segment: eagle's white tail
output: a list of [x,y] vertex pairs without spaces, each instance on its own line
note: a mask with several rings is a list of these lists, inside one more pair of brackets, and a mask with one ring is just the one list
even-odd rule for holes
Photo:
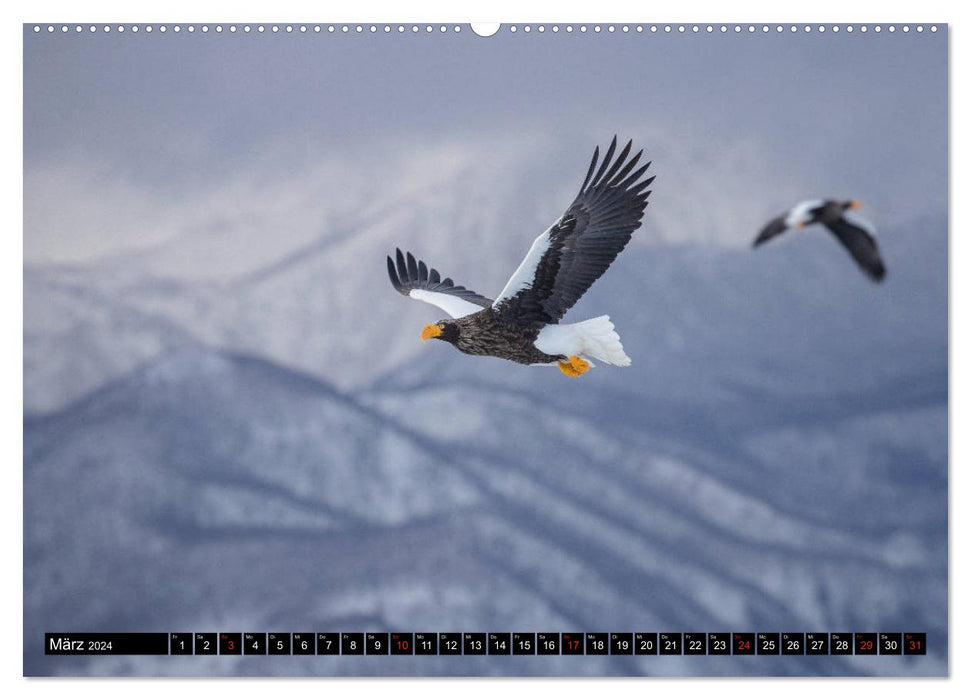
[[629,366],[631,361],[624,351],[620,338],[608,316],[605,315],[577,323],[548,325],[542,329],[534,345],[542,351],[554,355],[573,355],[584,356],[617,366]]
[[586,355],[611,365],[622,366],[627,366],[631,365],[631,359],[626,355],[619,336],[609,316],[605,315],[574,324],[570,324],[579,337],[582,344],[579,354]]

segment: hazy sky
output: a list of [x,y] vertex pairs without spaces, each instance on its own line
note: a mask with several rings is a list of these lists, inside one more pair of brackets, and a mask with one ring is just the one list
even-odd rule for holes
[[[24,134],[25,162],[25,257],[28,262],[85,260],[119,249],[178,235],[185,220],[166,225],[166,212],[202,208],[201,199],[244,178],[273,187],[303,180],[328,162],[352,180],[384,184],[390,162],[448,145],[446,152],[469,155],[471,164],[517,148],[534,162],[538,178],[561,178],[564,190],[574,187],[593,144],[605,142],[615,133],[632,137],[654,158],[658,177],[655,215],[665,240],[699,239],[732,244],[747,242],[721,224],[740,211],[748,218],[769,215],[793,197],[842,196],[864,199],[877,223],[946,212],[947,29],[935,33],[685,34],[501,33],[480,39],[466,29],[458,34],[215,34],[35,34],[25,27]],[[339,201],[342,177],[320,182]]]

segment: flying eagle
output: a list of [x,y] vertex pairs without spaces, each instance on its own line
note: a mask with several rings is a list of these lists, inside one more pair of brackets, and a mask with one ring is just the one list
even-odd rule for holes
[[463,353],[498,357],[523,364],[556,366],[567,376],[578,377],[592,366],[590,358],[621,367],[631,364],[607,315],[572,324],[559,324],[560,319],[607,269],[629,241],[633,232],[640,226],[654,177],[641,179],[651,163],[635,169],[643,151],[628,159],[633,142],[629,142],[614,159],[617,143],[615,135],[598,169],[599,147],[595,149],[590,165],[576,198],[560,218],[536,238],[526,256],[494,301],[458,285],[409,253],[396,252],[396,260],[387,259],[388,275],[397,292],[438,306],[452,317],[423,328],[421,339],[436,338],[450,343]]
[[840,242],[847,250],[862,270],[873,280],[878,282],[882,280],[886,273],[874,235],[875,231],[873,225],[850,211],[860,208],[860,203],[855,200],[842,201],[817,199],[800,202],[788,212],[770,221],[763,229],[753,243],[753,247],[759,246],[790,228],[801,228],[816,223],[822,223]]

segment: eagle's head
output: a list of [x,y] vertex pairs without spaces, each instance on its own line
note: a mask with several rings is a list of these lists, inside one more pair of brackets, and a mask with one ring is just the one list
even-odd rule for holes
[[453,344],[458,340],[459,334],[459,330],[458,326],[454,321],[448,320],[442,320],[435,324],[430,324],[424,327],[421,334],[422,341],[426,341],[432,338],[436,338]]

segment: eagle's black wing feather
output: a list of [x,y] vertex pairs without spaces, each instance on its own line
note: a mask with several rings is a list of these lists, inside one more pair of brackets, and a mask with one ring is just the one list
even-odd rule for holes
[[869,232],[842,217],[834,221],[825,224],[851,255],[862,270],[874,281],[880,281],[886,276],[886,270],[875,239]]
[[395,289],[406,297],[412,289],[419,289],[451,295],[465,300],[484,308],[492,305],[493,301],[459,285],[455,285],[450,277],[442,279],[440,274],[437,270],[430,268],[422,261],[417,260],[410,252],[404,255],[400,249],[396,249],[396,262],[388,255],[387,260],[387,267],[390,280]]
[[640,225],[650,192],[648,188],[655,177],[640,180],[651,163],[634,170],[643,151],[628,159],[633,142],[628,142],[615,159],[616,141],[615,136],[598,168],[599,148],[595,152],[580,192],[566,211],[534,245],[543,245],[546,249],[536,261],[531,280],[524,280],[494,305],[498,313],[507,320],[523,323],[556,323],[606,270],[628,243],[632,234]]
[[757,247],[762,244],[786,231],[788,227],[786,223],[786,215],[780,215],[769,222],[761,231],[753,243],[753,247]]

